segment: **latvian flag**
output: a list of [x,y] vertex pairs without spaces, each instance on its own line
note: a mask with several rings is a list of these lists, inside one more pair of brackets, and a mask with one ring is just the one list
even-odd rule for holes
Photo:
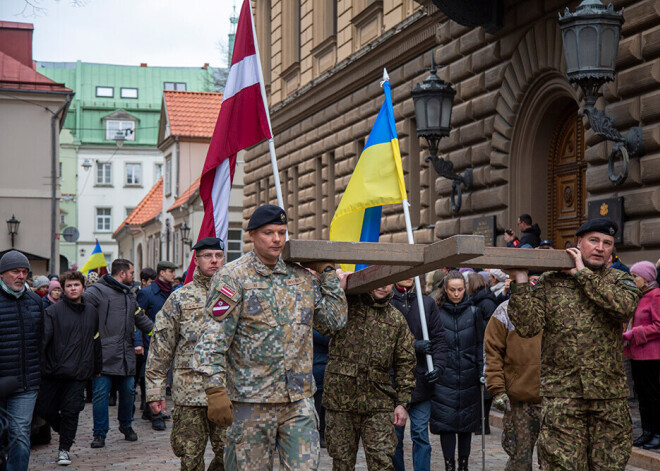
[[[256,34],[253,24],[250,0],[244,0],[240,13],[230,69],[223,96],[223,100],[203,169],[200,184],[200,192],[205,212],[198,239],[209,237],[219,237],[227,244],[229,196],[235,169],[237,152],[252,146],[272,136],[262,92],[263,78],[260,69],[258,50],[256,43]],[[191,281],[195,266],[194,257],[187,272],[186,283]]]

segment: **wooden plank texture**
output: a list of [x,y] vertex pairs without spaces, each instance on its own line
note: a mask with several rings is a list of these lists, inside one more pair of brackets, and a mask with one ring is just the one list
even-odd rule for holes
[[424,245],[412,245],[401,243],[377,243],[355,242],[308,240],[295,239],[287,241],[282,253],[282,258],[289,262],[332,261],[336,263],[378,265],[403,265],[412,266],[424,263]]
[[486,247],[483,255],[472,259],[462,261],[456,266],[461,267],[494,268],[504,269],[515,268],[525,268],[540,271],[554,271],[573,268],[574,264],[570,255],[563,250],[547,250],[514,248],[492,247]]
[[411,278],[445,266],[455,266],[464,261],[482,255],[485,248],[483,236],[465,235],[458,235],[427,245],[424,249],[424,264],[411,266],[392,265],[372,266],[352,274],[348,279],[346,293],[353,294],[367,292],[379,287],[387,285],[403,279]]

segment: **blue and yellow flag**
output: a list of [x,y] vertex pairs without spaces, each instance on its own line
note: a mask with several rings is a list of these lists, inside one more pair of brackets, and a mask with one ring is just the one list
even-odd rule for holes
[[[335,213],[330,226],[329,240],[341,241],[378,242],[379,239],[382,205],[399,203],[407,197],[403,175],[402,164],[394,117],[389,79],[385,69],[383,83],[385,99],[349,182]],[[365,267],[365,265],[342,265],[343,271],[354,271]]]
[[99,269],[99,274],[103,274],[104,268],[107,273],[107,265],[104,254],[101,249],[100,244],[97,239],[96,245],[87,261],[80,270],[81,273],[86,274],[90,271],[94,270]]

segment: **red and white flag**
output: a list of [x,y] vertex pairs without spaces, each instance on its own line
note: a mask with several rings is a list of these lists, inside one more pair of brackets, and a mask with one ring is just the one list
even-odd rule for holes
[[[272,137],[263,90],[263,77],[261,71],[251,8],[250,0],[244,0],[240,13],[230,68],[223,96],[223,100],[203,169],[200,184],[200,193],[204,207],[204,216],[199,235],[198,240],[207,237],[219,237],[227,244],[229,196],[235,170],[237,152]],[[195,266],[193,257],[188,270],[185,282],[191,281]]]

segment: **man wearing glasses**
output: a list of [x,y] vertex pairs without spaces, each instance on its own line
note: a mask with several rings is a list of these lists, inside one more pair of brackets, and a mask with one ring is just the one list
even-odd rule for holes
[[204,376],[192,369],[193,352],[206,322],[205,304],[211,277],[224,264],[224,242],[217,238],[209,237],[201,240],[194,246],[196,267],[192,281],[171,294],[156,317],[146,368],[146,399],[155,415],[164,410],[165,398],[165,383],[169,366],[174,362],[173,373],[172,396],[174,402],[173,425],[170,440],[174,454],[181,458],[181,471],[204,469],[204,454],[209,437],[215,456],[207,470],[213,471],[224,470],[223,461],[225,427],[215,424],[207,419],[207,399],[204,388]]

